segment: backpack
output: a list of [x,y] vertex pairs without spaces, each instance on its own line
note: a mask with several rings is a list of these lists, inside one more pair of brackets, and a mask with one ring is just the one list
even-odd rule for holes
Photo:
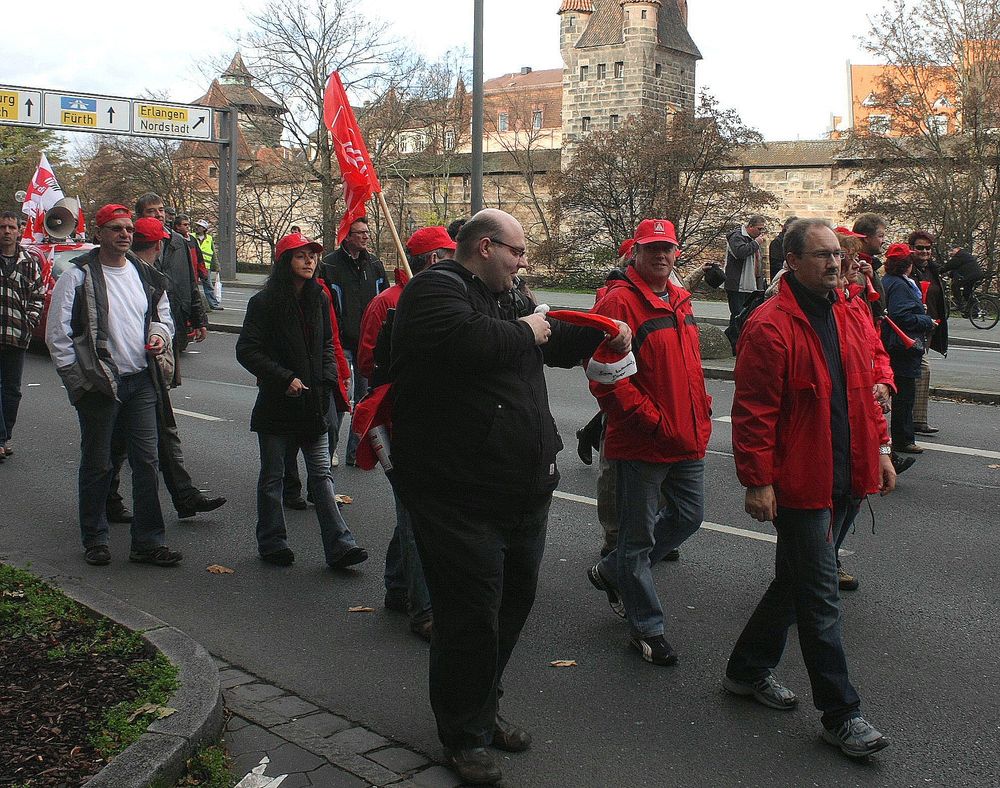
[[733,317],[729,325],[723,332],[731,344],[733,355],[735,356],[738,341],[743,328],[750,316],[765,300],[765,292],[759,290],[752,293],[749,297],[740,313]]

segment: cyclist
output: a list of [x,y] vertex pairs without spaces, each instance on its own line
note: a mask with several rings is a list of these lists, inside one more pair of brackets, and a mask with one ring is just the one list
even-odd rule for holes
[[957,247],[950,250],[949,258],[941,268],[941,273],[947,273],[952,277],[953,283],[952,293],[957,306],[961,309],[964,316],[968,317],[968,301],[979,282],[983,280],[986,276],[976,257],[964,249]]

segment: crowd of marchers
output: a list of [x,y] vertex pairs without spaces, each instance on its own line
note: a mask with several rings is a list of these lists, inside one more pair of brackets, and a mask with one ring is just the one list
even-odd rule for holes
[[[271,275],[249,304],[236,348],[237,360],[256,378],[257,396],[249,421],[260,448],[256,535],[260,560],[287,568],[296,561],[285,526],[285,509],[315,508],[326,563],[336,571],[368,560],[340,511],[333,480],[341,422],[351,415],[344,463],[383,471],[394,495],[396,525],[385,555],[385,607],[408,614],[411,631],[430,641],[430,700],[447,761],[466,783],[493,784],[502,778],[489,747],[515,752],[531,747],[531,733],[499,714],[503,673],[532,607],[562,444],[549,408],[543,367],[582,367],[601,413],[577,434],[584,461],[599,451],[598,508],[604,535],[600,561],[585,572],[624,623],[627,642],[652,665],[673,666],[679,657],[665,636],[665,617],[651,570],[658,561],[680,559],[680,546],[703,524],[705,453],[712,428],[712,401],[705,388],[691,291],[704,279],[727,292],[736,365],[732,424],[736,474],[745,491],[745,511],[777,532],[775,576],[736,642],[721,681],[728,691],[782,712],[796,708],[798,697],[775,676],[790,626],[795,623],[824,739],[852,757],[868,757],[890,742],[863,717],[841,638],[841,591],[859,587],[837,555],[863,500],[889,491],[920,449],[913,436],[937,432],[927,421],[928,349],[947,351],[947,309],[940,273],[958,268],[967,287],[976,286],[975,258],[959,249],[940,267],[931,260],[935,237],[921,230],[885,249],[885,221],[865,214],[849,229],[814,219],[788,219],[765,255],[766,220],[756,215],[728,236],[725,265],[705,264],[682,281],[674,270],[681,246],[669,219],[643,219],[588,312],[552,311],[537,302],[518,274],[526,267],[527,244],[522,226],[510,214],[487,208],[466,221],[419,229],[407,240],[407,268],[395,270],[395,285],[369,246],[368,222],[357,217],[333,253],[295,229],[277,241]],[[76,258],[53,290],[45,340],[80,424],[79,525],[87,564],[110,564],[109,521],[131,522],[130,561],[174,567],[183,556],[169,547],[158,493],[161,474],[180,518],[217,509],[227,501],[198,491],[185,468],[169,391],[181,383],[181,353],[189,340],[203,341],[216,288],[199,280],[197,260],[207,229],[193,242],[156,194],[145,194],[134,206],[106,205],[96,215],[98,245]],[[11,456],[25,346],[42,313],[42,258],[17,242],[17,216],[0,213],[0,461]],[[127,457],[132,473],[132,512],[117,493],[119,469]],[[299,453],[306,466],[306,497],[299,474]]]

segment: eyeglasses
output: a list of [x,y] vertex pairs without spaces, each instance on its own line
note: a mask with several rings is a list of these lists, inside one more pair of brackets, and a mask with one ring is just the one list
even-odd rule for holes
[[931,251],[933,247],[929,246],[915,246],[914,249],[916,251]]
[[847,253],[843,250],[837,250],[835,251],[815,251],[806,253],[806,256],[809,256],[819,260],[843,260]]
[[507,248],[518,258],[522,258],[526,256],[527,249],[523,247],[516,247],[496,238],[488,238],[491,242],[499,244]]

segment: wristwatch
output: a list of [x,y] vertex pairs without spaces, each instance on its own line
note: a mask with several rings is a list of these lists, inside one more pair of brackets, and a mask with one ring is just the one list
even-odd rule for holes
[[892,454],[892,449],[890,444],[884,444],[879,446],[879,454],[882,455],[888,456]]

